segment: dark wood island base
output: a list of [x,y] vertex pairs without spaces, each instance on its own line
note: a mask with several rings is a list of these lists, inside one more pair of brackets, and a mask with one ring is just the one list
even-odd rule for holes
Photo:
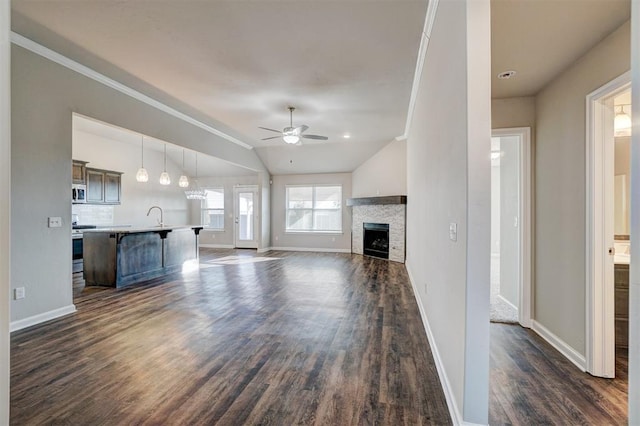
[[198,259],[198,243],[201,226],[184,226],[180,227],[162,227],[138,229],[97,229],[84,233],[84,277],[86,285],[93,286],[106,286],[119,288],[162,276],[180,270],[185,262]]

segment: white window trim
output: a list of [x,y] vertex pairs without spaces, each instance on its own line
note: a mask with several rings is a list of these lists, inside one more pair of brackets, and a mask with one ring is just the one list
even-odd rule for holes
[[224,187],[214,186],[216,187],[204,187],[203,190],[217,190],[221,191],[223,195],[222,199],[223,203],[222,212],[222,221],[223,219],[222,227],[208,227],[204,226],[204,212],[211,210],[221,210],[218,208],[204,208],[202,204],[207,200],[201,200],[200,209],[200,220],[203,227],[203,231],[216,232],[226,232],[226,222],[225,218],[226,214],[226,204],[225,202],[226,192]]
[[[343,185],[339,183],[332,184],[331,182],[326,184],[297,184],[285,185],[285,216],[284,220],[285,226],[285,234],[333,234],[335,235],[344,233],[343,226],[343,209],[344,205],[343,194]],[[315,216],[313,214],[316,210],[340,210],[340,230],[309,230],[291,229],[287,228],[288,224],[288,210],[311,210],[312,212],[312,221]],[[313,204],[315,201],[315,189],[319,187],[340,187],[340,209],[314,209]],[[294,188],[296,187],[300,188],[303,187],[309,187],[313,188],[313,194],[312,207],[305,209],[289,209],[289,193],[288,188]]]

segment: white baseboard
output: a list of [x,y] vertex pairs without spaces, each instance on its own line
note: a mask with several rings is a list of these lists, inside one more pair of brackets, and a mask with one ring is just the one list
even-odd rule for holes
[[257,250],[257,253],[264,253],[272,250],[272,248],[270,247],[266,247],[262,248],[258,248]]
[[311,252],[334,253],[351,253],[351,249],[324,248],[316,248],[294,247],[271,247],[270,250],[275,251],[288,251]]
[[586,361],[585,357],[579,353],[569,345],[537,321],[532,320],[532,330],[550,344],[577,367],[583,372],[586,372]]
[[519,311],[517,306],[516,306],[508,300],[501,295],[499,294],[496,296],[504,303],[511,307],[511,308],[517,312]]
[[451,418],[454,425],[470,425],[469,423],[465,423],[456,403],[452,388],[445,370],[444,365],[436,344],[434,336],[431,330],[421,297],[416,286],[409,263],[405,263],[405,265],[416,300],[431,350],[436,366],[438,374],[443,390]]
[[199,244],[199,247],[202,248],[215,248],[228,249],[232,249],[236,247],[234,245],[226,244]]
[[48,321],[76,312],[76,307],[72,304],[67,306],[19,320],[14,321],[10,323],[10,332],[17,331],[29,327]]

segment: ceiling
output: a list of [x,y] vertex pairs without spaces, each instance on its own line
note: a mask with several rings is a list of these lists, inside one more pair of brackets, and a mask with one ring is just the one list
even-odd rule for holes
[[[140,148],[143,135],[123,128],[75,114],[73,118],[73,130],[91,134],[106,139],[130,144]],[[198,165],[198,177],[204,177],[241,176],[256,175],[256,172],[209,155],[199,153],[197,157]],[[182,166],[182,158],[184,148],[149,136],[144,135],[144,151],[151,151],[164,152],[164,146],[167,145],[167,159],[178,166]],[[195,163],[195,152],[186,149],[184,172],[190,176],[196,176]]]
[[[144,92],[252,145],[271,173],[346,172],[353,170],[395,137],[403,134],[426,9],[426,0],[365,1],[122,1],[12,0],[12,28],[16,32],[123,83]],[[281,129],[289,124],[288,106],[295,106],[294,125],[308,124],[308,133],[329,136],[328,142],[304,140],[303,146],[285,146],[281,139],[260,140],[275,135],[257,126]],[[318,165],[315,155],[319,153],[325,161]],[[343,139],[344,133],[350,133],[351,139]]]
[[[37,0],[12,0],[12,29],[18,33],[190,115],[253,146],[271,174],[350,172],[404,131],[420,39],[426,11],[427,0],[348,1],[320,0],[205,1]],[[552,79],[629,18],[630,0],[492,0],[492,98],[534,95]],[[308,133],[329,136],[329,141],[305,140],[302,146],[286,146],[280,139],[260,140],[275,135],[258,127],[281,129],[289,124],[288,106],[295,106],[294,125],[308,124]],[[512,69],[518,73],[510,80],[497,80],[497,73]]]
[[[491,0],[492,35],[492,98],[501,98],[535,95],[550,81],[594,46],[630,18],[630,0]],[[501,80],[497,78],[498,73],[513,69],[517,74],[509,80]]]

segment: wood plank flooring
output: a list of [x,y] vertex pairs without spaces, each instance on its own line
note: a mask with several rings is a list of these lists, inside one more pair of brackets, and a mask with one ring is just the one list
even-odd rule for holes
[[199,267],[186,269],[182,272],[123,290],[86,288],[78,276],[73,290],[78,313],[12,334],[11,361],[11,424],[126,425],[132,424],[193,425],[308,425],[388,425],[451,424],[448,410],[404,265],[350,254],[334,254],[270,252],[259,256],[255,251],[203,249]]
[[627,425],[627,404],[628,356],[626,350],[619,351],[616,358],[616,379],[597,378],[582,372],[547,343],[533,332],[517,325],[491,324],[490,393],[489,418],[492,425]]

